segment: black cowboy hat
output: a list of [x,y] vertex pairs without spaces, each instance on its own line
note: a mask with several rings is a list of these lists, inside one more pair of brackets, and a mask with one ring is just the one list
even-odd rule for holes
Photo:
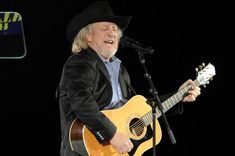
[[89,24],[97,22],[103,22],[101,21],[111,22],[115,23],[123,32],[127,26],[131,19],[131,15],[130,17],[120,16],[114,15],[114,14],[110,6],[107,1],[98,1],[94,3],[93,3],[88,6],[79,14],[72,18],[67,27],[66,32],[67,39],[72,42],[77,34],[81,29]]

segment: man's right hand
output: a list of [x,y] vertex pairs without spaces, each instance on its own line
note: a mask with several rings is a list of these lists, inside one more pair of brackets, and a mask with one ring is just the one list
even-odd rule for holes
[[119,153],[122,154],[126,153],[131,151],[133,147],[133,145],[129,138],[124,134],[119,132],[116,132],[111,140],[110,139],[110,144],[116,148]]

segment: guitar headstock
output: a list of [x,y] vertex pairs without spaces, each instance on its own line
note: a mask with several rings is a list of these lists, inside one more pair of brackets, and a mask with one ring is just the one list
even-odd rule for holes
[[207,66],[205,66],[205,63],[202,63],[202,65],[199,65],[197,69],[196,67],[197,76],[197,80],[199,84],[199,85],[203,85],[205,88],[206,84],[208,84],[210,80],[212,80],[214,75],[216,74],[215,71],[215,67],[210,63],[209,62]]

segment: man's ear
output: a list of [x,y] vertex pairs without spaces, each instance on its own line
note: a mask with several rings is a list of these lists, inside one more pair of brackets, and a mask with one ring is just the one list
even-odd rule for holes
[[91,42],[92,38],[92,35],[89,31],[87,34],[86,32],[85,39],[87,42]]

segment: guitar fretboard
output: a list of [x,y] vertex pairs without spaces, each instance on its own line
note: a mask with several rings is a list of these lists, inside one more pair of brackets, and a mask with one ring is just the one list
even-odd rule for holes
[[[190,88],[191,90],[191,86],[189,86],[191,85],[187,86],[182,89],[173,95],[165,101],[162,103],[163,113],[167,112],[170,109],[175,105],[182,100],[184,96],[188,91]],[[141,121],[144,125],[144,126],[148,126],[151,122],[152,124],[152,111],[149,112],[140,119]],[[156,108],[156,118],[159,118],[162,114],[159,108]],[[198,86],[200,85],[199,81],[197,80],[198,79],[194,80],[195,85]]]

